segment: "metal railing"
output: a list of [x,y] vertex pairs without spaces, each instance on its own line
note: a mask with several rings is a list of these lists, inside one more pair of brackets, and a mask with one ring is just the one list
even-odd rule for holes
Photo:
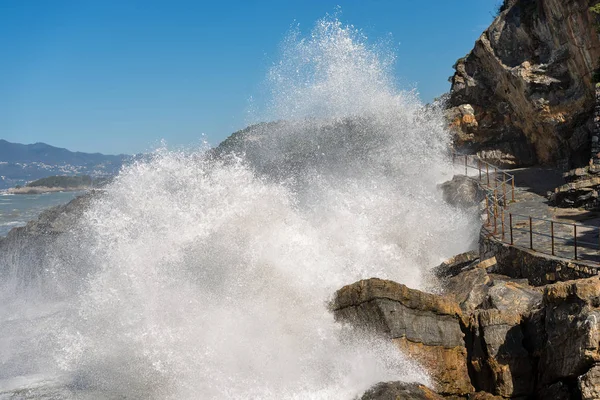
[[515,180],[514,176],[484,161],[473,155],[461,155],[453,154],[453,164],[465,167],[465,175],[469,176],[469,170],[476,170],[475,177],[486,191],[485,202],[485,209],[486,219],[484,226],[487,235],[491,236],[515,247],[525,248],[545,254],[572,260],[582,260],[600,263],[600,227],[560,221],[510,212],[509,207],[510,203],[515,202]]

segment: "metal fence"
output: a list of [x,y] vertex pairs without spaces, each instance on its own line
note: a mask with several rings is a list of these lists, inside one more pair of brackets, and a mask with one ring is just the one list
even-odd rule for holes
[[465,167],[465,175],[470,175],[479,181],[486,191],[485,202],[485,209],[486,219],[484,226],[486,234],[511,245],[562,258],[600,263],[600,227],[596,226],[565,222],[514,213],[510,211],[510,203],[515,202],[515,180],[514,176],[484,161],[473,155],[461,155],[453,154],[453,164]]

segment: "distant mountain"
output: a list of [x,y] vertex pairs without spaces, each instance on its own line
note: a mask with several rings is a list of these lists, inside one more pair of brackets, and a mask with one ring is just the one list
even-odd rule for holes
[[66,149],[52,146],[44,143],[26,144],[13,143],[0,139],[0,189],[22,185],[34,180],[54,175],[89,175],[93,177],[111,176],[117,173],[125,162],[132,157],[128,155],[107,155],[96,153],[73,152]]

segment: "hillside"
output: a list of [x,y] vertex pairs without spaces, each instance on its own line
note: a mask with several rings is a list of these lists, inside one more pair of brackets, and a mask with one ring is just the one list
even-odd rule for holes
[[44,178],[39,179],[35,181],[31,182],[26,185],[28,187],[46,187],[53,188],[57,187],[64,188],[69,188],[88,187],[92,185],[92,178],[88,175],[80,175],[78,176],[52,176]]
[[5,140],[0,140],[0,189],[23,185],[27,182],[55,175],[88,175],[92,177],[108,176],[116,174],[124,163],[130,156],[124,155],[107,155],[96,153],[73,152],[66,149],[52,146],[44,143],[26,144],[12,143]]

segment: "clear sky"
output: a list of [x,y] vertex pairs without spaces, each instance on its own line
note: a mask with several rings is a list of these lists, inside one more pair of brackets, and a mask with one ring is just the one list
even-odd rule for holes
[[490,22],[500,0],[265,0],[208,1],[196,0],[0,0],[0,139],[23,143],[43,142],[72,150],[113,154],[142,152],[154,148],[163,137],[170,146],[198,145],[203,133],[211,144],[217,144],[231,133],[245,126],[245,114],[249,98],[257,93],[270,66],[277,60],[279,44],[293,24],[298,24],[304,34],[309,33],[316,21],[341,6],[340,20],[359,28],[374,43],[391,35],[397,51],[396,78],[400,86],[409,89],[416,86],[424,103],[449,90],[448,77],[452,75],[454,62],[468,52]]

